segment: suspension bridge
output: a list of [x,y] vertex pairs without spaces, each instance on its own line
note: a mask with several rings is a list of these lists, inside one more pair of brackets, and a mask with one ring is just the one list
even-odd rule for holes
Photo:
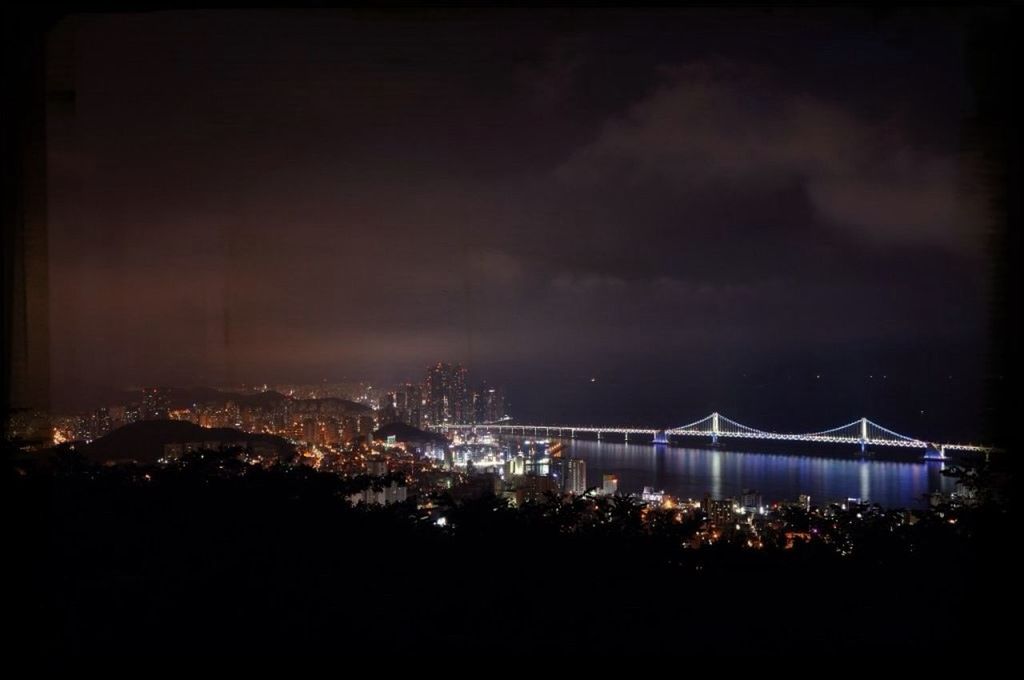
[[784,441],[857,446],[863,454],[870,447],[894,447],[923,449],[927,457],[945,458],[948,451],[988,453],[994,448],[978,444],[948,443],[933,442],[895,432],[863,417],[847,424],[817,432],[801,433],[779,433],[762,430],[739,423],[715,411],[696,421],[673,428],[661,430],[652,428],[513,424],[507,420],[484,424],[447,424],[438,428],[446,431],[531,436],[553,436],[575,438],[579,435],[595,436],[599,440],[607,435],[622,436],[627,443],[631,437],[645,441],[649,438],[654,445],[665,445],[691,438],[704,438],[716,445],[720,439],[744,439]]

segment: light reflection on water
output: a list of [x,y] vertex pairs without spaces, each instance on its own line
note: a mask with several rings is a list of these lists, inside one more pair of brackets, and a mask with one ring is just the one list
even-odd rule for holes
[[745,489],[753,489],[761,493],[766,502],[796,499],[799,494],[809,494],[814,504],[856,498],[890,507],[921,507],[926,504],[925,495],[937,491],[950,494],[955,488],[955,481],[940,474],[944,463],[888,460],[877,458],[862,459],[731,451],[720,449],[698,449],[580,440],[564,440],[567,454],[587,461],[588,486],[601,486],[603,474],[615,474],[619,479],[619,490],[624,493],[639,493],[644,486],[651,486],[682,498],[701,498],[709,491],[714,498],[737,496]]

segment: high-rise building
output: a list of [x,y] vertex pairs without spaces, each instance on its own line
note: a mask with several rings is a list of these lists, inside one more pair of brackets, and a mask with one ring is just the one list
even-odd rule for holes
[[515,478],[514,487],[514,497],[517,505],[529,502],[535,502],[545,500],[551,493],[556,495],[560,492],[556,482],[551,476],[529,475]]
[[315,418],[306,418],[302,423],[303,441],[311,444],[320,442],[319,431],[319,426]]
[[360,503],[364,503],[368,505],[389,505],[395,503],[405,502],[407,498],[407,487],[393,480],[390,485],[379,490],[372,486],[349,497],[349,502],[355,505]]
[[141,408],[141,419],[146,420],[167,419],[170,402],[169,396],[166,390],[159,388],[145,388],[143,394]]
[[473,389],[469,391],[469,410],[473,423],[482,423],[487,422],[486,417],[486,411],[484,407],[484,396],[481,390]]
[[506,415],[506,408],[503,388],[489,385],[485,380],[481,388],[473,392],[471,408],[476,423],[491,423],[499,421]]
[[641,500],[648,503],[661,504],[665,499],[665,492],[662,490],[655,490],[655,488],[651,486],[645,486],[641,494]]
[[116,429],[121,427],[128,423],[127,414],[128,409],[122,405],[115,405],[108,408],[108,413],[110,420],[111,429]]
[[369,444],[372,438],[372,433],[375,428],[375,422],[373,416],[365,415],[358,417],[357,426],[358,436]]
[[562,487],[564,492],[579,495],[583,495],[587,489],[586,464],[584,460],[575,458],[565,458],[563,462]]
[[377,415],[378,421],[381,426],[401,421],[398,405],[398,392],[388,392],[381,396]]
[[104,436],[112,430],[112,422],[107,408],[102,407],[95,410],[90,416],[89,429],[90,438],[94,439]]
[[617,476],[610,474],[605,474],[603,477],[602,492],[603,495],[615,495],[618,491],[618,480]]
[[351,442],[359,436],[359,425],[358,418],[355,416],[348,415],[341,418],[341,440],[344,442]]
[[431,427],[447,423],[466,423],[472,421],[466,384],[466,369],[461,366],[440,362],[428,369],[425,382],[426,394],[426,416]]
[[704,507],[706,516],[710,524],[715,527],[720,529],[727,530],[733,527],[736,523],[736,517],[735,504],[732,498],[721,499],[719,500],[711,499],[710,496],[705,496]]
[[406,383],[396,394],[396,407],[400,421],[417,428],[423,428],[424,403],[424,392],[422,384]]
[[520,476],[525,475],[525,459],[521,454],[505,462],[505,477]]
[[740,505],[745,512],[752,513],[756,513],[763,505],[762,495],[755,490],[745,489],[741,495]]
[[141,407],[137,404],[132,404],[125,407],[124,418],[124,424],[130,424],[142,420],[142,414]]

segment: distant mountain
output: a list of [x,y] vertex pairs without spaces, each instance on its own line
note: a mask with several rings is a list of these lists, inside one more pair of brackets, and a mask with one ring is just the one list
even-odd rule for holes
[[99,462],[133,460],[142,463],[153,463],[164,455],[166,444],[182,444],[194,442],[223,444],[242,443],[246,445],[274,448],[282,458],[290,458],[294,453],[294,447],[285,439],[271,435],[247,433],[233,428],[204,428],[187,421],[163,420],[152,420],[132,423],[111,432],[103,437],[77,449],[87,458]]
[[[306,406],[332,404],[352,415],[372,414],[372,408],[363,404],[343,399],[331,397],[320,399],[294,399],[278,392],[271,391],[243,394],[223,391],[207,387],[172,387],[163,389],[168,399],[170,409],[179,409],[188,408],[195,404],[224,404],[231,402],[244,406],[270,409],[285,401],[292,401],[297,404]],[[144,395],[141,391],[121,392],[115,403],[141,403]]]
[[[214,388],[204,387],[173,387],[164,389],[171,409],[189,408],[194,404],[225,404],[230,401],[243,405],[269,408],[280,402],[289,399],[285,395],[272,391],[247,394],[242,394],[221,391]],[[141,403],[144,394],[140,391],[123,392],[119,403]]]
[[413,443],[424,443],[431,442],[441,444],[447,442],[447,438],[442,434],[424,431],[404,423],[396,422],[384,426],[374,432],[373,435],[374,440],[384,440],[393,435],[398,442]]
[[365,415],[373,412],[372,408],[364,404],[344,399],[332,397],[317,399],[292,399],[293,402],[300,405],[316,405],[332,404],[338,406],[351,415]]
[[275,391],[267,391],[249,394],[220,393],[226,397],[225,401],[234,401],[241,405],[251,406],[265,408],[271,408],[283,401],[290,400],[287,396]]

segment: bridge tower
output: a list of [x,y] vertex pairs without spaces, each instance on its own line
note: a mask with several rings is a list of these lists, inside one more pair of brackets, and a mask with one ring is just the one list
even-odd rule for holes
[[657,430],[654,437],[653,444],[657,446],[658,445],[666,445],[669,443],[666,434],[664,430]]
[[719,421],[719,413],[715,411],[712,415],[712,444],[718,444],[718,436],[720,432]]
[[866,451],[866,446],[868,438],[868,429],[867,425],[868,421],[865,417],[862,417],[860,421],[860,450],[863,455]]

